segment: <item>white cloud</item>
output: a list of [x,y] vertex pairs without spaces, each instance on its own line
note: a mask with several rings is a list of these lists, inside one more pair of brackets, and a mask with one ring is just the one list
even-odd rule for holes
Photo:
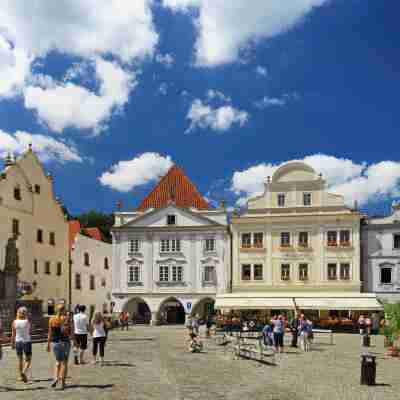
[[168,84],[164,82],[160,84],[159,89],[158,89],[161,94],[163,95],[167,95],[168,91]]
[[290,1],[274,0],[253,0],[250,5],[248,0],[163,0],[164,6],[169,7],[175,11],[188,11],[190,7],[197,7],[199,11],[195,23],[197,29],[196,54],[196,64],[204,66],[213,66],[236,61],[240,58],[240,52],[253,41],[270,38],[288,30],[301,21],[315,7],[320,6],[329,0],[294,0]]
[[165,55],[159,54],[157,54],[155,58],[157,62],[158,62],[164,65],[168,68],[172,66],[175,62],[175,60],[173,56],[171,54],[167,53]]
[[217,108],[212,108],[212,106],[205,104],[199,99],[195,99],[192,104],[186,118],[190,120],[191,122],[190,126],[186,132],[190,132],[198,128],[201,129],[210,129],[221,132],[229,130],[234,124],[237,124],[242,127],[249,119],[249,115],[247,112],[239,110],[229,105],[222,106]]
[[215,99],[226,102],[231,102],[231,98],[223,93],[217,90],[211,89],[209,89],[207,93],[207,99],[209,100],[213,100]]
[[50,84],[44,81],[44,87],[36,86],[28,86],[25,90],[25,108],[36,110],[38,117],[52,129],[57,132],[62,132],[65,128],[72,127],[80,129],[94,129],[96,134],[103,129],[105,121],[109,119],[113,111],[121,109],[128,100],[130,91],[135,87],[136,83],[134,73],[128,73],[115,63],[96,58],[95,62],[96,76],[100,83],[99,93],[97,94],[83,87],[70,82],[64,83]]
[[[357,163],[351,160],[338,158],[322,154],[317,154],[308,156],[301,160],[313,167],[316,171],[321,173],[326,181],[330,192],[344,195],[346,203],[351,206],[356,199],[361,206],[382,196],[395,197],[400,195],[400,162],[390,161],[383,161],[375,164]],[[261,163],[242,171],[237,171],[233,173],[231,190],[240,196],[238,203],[242,206],[248,198],[262,194],[264,190],[264,183],[268,176],[272,176],[276,169],[284,163],[270,164]]]
[[261,66],[257,66],[255,70],[258,75],[263,76],[267,76],[267,69],[265,67]]
[[265,96],[261,100],[254,102],[254,105],[258,108],[262,109],[267,108],[273,106],[284,107],[282,106],[286,105],[286,100],[282,98],[278,98]]
[[109,171],[103,173],[99,179],[101,184],[121,192],[127,192],[138,186],[144,185],[158,179],[162,176],[172,167],[173,163],[170,156],[164,157],[157,153],[147,152],[149,153],[144,153],[128,161],[121,161],[111,167]]
[[64,143],[63,141],[58,141],[51,137],[38,134],[32,134],[27,132],[19,131],[12,134],[0,130],[0,157],[4,157],[8,152],[20,154],[26,151],[31,143],[33,150],[43,162],[52,161],[56,161],[62,163],[70,161],[79,162],[83,161],[76,148],[74,145]]

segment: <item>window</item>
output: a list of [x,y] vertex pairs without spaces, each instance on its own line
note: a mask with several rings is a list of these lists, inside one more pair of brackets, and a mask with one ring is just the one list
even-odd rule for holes
[[400,251],[400,234],[394,234],[393,237],[393,248],[395,249],[399,249]]
[[40,185],[36,184],[34,186],[34,190],[36,194],[40,194],[40,189],[41,191]]
[[19,220],[15,219],[13,219],[12,222],[12,232],[14,236],[18,236],[20,233],[19,224]]
[[349,246],[350,244],[350,231],[348,230],[341,230],[340,233],[340,245],[343,246]]
[[249,264],[243,264],[242,267],[242,281],[247,281],[251,280],[251,265]]
[[40,229],[38,229],[37,232],[37,242],[39,243],[43,243],[43,231]]
[[337,278],[337,265],[332,263],[333,264],[328,264],[328,280],[336,280]]
[[251,233],[243,233],[241,236],[241,247],[244,248],[250,248],[251,246]]
[[101,287],[106,287],[106,280],[107,279],[103,278],[101,280]]
[[214,252],[215,250],[215,239],[211,238],[207,239],[205,239],[205,251],[208,252]]
[[89,253],[85,252],[84,255],[84,264],[85,266],[89,266],[90,264]]
[[140,266],[136,265],[132,265],[134,266],[129,266],[128,271],[128,282],[139,282],[141,281],[140,272]]
[[183,280],[183,267],[181,266],[172,266],[172,281],[177,282],[182,282]]
[[254,280],[263,280],[263,265],[261,264],[256,264],[252,267],[254,268],[253,273],[254,271]]
[[350,278],[350,264],[348,263],[341,263],[340,266],[340,279],[343,280],[349,280]]
[[54,232],[50,232],[49,235],[49,241],[50,245],[55,245],[55,234]]
[[47,261],[45,263],[45,274],[46,274],[50,275],[51,273],[50,267],[50,263],[51,262]]
[[299,247],[308,247],[308,232],[299,232]]
[[169,267],[167,266],[160,266],[159,269],[159,280],[160,282],[164,282],[169,281]]
[[104,269],[107,270],[109,269],[109,264],[107,256],[104,260]]
[[14,199],[19,200],[17,201],[21,201],[22,199],[21,194],[21,190],[19,186],[16,186],[14,189]]
[[176,225],[176,216],[174,215],[167,215],[167,225]]
[[90,275],[90,290],[95,290],[95,277],[94,275]]
[[290,280],[290,264],[282,264],[281,267],[281,279],[282,281],[286,281]]
[[281,232],[281,247],[289,247],[290,245],[290,232]]
[[62,264],[63,263],[59,262],[57,264],[57,276],[61,276],[62,274]]
[[75,289],[77,290],[81,290],[82,286],[81,285],[81,274],[75,274]]
[[140,249],[140,240],[138,239],[131,239],[129,243],[129,253],[138,253]]
[[308,264],[304,263],[300,264],[299,265],[299,279],[300,281],[304,281],[308,280]]
[[311,193],[303,193],[303,205],[306,206],[311,206],[311,202],[312,198],[311,197]]
[[33,266],[34,272],[34,274],[38,274],[38,262],[35,258]]
[[203,277],[204,282],[210,282],[214,283],[215,281],[215,270],[214,266],[205,266],[204,269],[204,279]]
[[253,238],[254,241],[253,246],[256,248],[263,248],[263,233],[261,232],[256,232],[258,233],[254,233]]
[[381,270],[380,279],[382,284],[391,284],[392,282],[392,268],[388,267],[384,267],[386,268],[381,268]]
[[328,246],[337,246],[337,232],[335,231],[328,231],[327,234],[327,242]]
[[161,242],[161,252],[180,252],[181,247],[180,246],[180,239],[162,239]]
[[279,207],[284,207],[285,205],[285,194],[278,194],[277,198],[277,202]]

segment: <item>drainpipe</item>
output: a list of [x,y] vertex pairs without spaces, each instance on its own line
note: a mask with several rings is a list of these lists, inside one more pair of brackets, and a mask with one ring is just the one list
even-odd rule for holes
[[68,261],[69,265],[68,278],[68,298],[69,310],[72,311],[72,259],[71,250],[69,250],[69,254]]
[[229,292],[232,293],[233,287],[233,237],[231,229],[229,224],[228,228],[228,232],[230,241],[230,277],[229,288]]

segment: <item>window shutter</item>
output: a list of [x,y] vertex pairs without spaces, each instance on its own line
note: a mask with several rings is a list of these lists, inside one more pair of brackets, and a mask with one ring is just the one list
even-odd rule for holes
[[202,278],[202,282],[205,282],[205,267],[203,266],[201,270]]
[[214,284],[218,283],[217,282],[217,279],[216,268],[214,265],[213,269],[212,278]]

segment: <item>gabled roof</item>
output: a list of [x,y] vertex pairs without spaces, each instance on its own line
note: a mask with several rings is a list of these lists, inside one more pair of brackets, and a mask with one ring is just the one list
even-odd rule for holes
[[86,228],[85,230],[90,237],[96,240],[102,241],[103,240],[101,232],[100,232],[99,228],[95,227],[91,228]]
[[95,240],[103,241],[103,238],[100,231],[97,227],[91,228],[86,228],[82,227],[79,221],[80,220],[70,220],[72,221],[68,221],[69,227],[69,248],[72,249],[76,236],[76,235],[80,233],[88,235],[91,238]]
[[161,208],[173,202],[178,208],[188,208],[192,207],[201,210],[211,209],[209,203],[202,197],[193,183],[189,179],[181,168],[175,165],[174,165],[160,181],[157,185],[142,202],[136,210],[143,211],[150,208]]

